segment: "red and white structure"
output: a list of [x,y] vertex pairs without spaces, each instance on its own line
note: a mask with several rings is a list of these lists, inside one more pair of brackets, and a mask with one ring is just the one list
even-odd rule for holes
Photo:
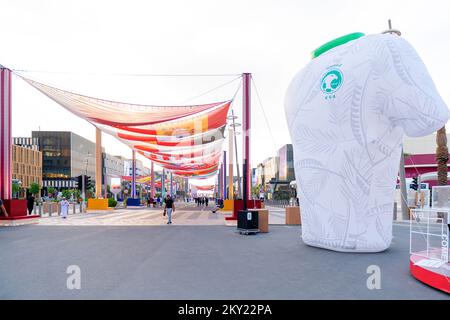
[[244,73],[243,76],[243,142],[243,185],[243,190],[244,210],[248,209],[247,208],[247,202],[250,198],[251,192],[251,162],[250,155],[251,151],[250,148],[251,126],[251,73]]
[[12,175],[11,161],[12,149],[11,116],[11,71],[0,64],[0,133],[0,198],[3,200],[7,200],[11,199],[12,193],[12,183],[11,185]]
[[2,199],[9,217],[0,216],[0,225],[10,226],[11,225],[20,225],[24,224],[37,223],[39,216],[33,215],[27,215],[27,204],[26,200],[12,199],[12,129],[11,131],[12,119],[11,86],[12,82],[10,70],[0,64],[0,199]]
[[450,208],[438,208],[437,207],[424,209],[411,209],[410,232],[410,272],[416,279],[430,286],[450,294],[450,263],[449,256]]

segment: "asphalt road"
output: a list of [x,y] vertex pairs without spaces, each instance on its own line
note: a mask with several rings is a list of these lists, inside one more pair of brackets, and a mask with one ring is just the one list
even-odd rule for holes
[[[301,227],[271,226],[270,233],[247,236],[237,234],[234,227],[218,226],[47,226],[32,225],[15,228],[0,228],[0,299],[234,299],[450,299],[450,297],[417,281],[409,274],[408,263],[409,230],[407,226],[395,226],[393,246],[385,252],[376,254],[361,254],[339,253],[306,246],[302,242],[300,237]],[[370,264],[381,267],[381,290],[367,290],[366,282],[369,275],[365,272]],[[66,288],[67,268],[71,265],[78,265],[81,271],[81,290],[70,290]]]

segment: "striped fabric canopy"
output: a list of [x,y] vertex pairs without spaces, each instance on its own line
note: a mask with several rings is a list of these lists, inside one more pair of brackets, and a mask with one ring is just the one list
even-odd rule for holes
[[115,137],[125,144],[136,150],[140,154],[175,174],[180,176],[206,178],[215,174],[219,165],[227,116],[232,100],[198,105],[176,106],[161,106],[132,104],[95,98],[59,89],[22,76],[17,75],[29,84],[59,104],[72,113],[90,122],[102,131]]

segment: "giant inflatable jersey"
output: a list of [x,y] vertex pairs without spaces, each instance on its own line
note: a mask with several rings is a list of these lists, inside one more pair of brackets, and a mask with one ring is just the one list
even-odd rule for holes
[[414,137],[428,135],[445,125],[450,116],[450,112],[439,95],[423,63],[412,46],[400,36],[388,34],[378,34],[362,37],[331,49],[313,60],[295,76],[288,90],[285,103],[286,116],[294,149],[295,171],[302,216],[302,238],[306,244],[338,251],[361,252],[375,252],[385,250],[391,244],[394,194],[402,147],[403,134]]

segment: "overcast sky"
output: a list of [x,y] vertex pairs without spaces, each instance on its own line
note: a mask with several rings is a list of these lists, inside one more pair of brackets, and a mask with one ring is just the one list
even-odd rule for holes
[[[252,162],[253,166],[276,153],[277,149],[290,141],[285,119],[283,102],[286,89],[291,79],[309,60],[311,51],[329,40],[351,32],[378,33],[387,28],[387,19],[392,19],[393,27],[401,30],[404,37],[415,47],[427,66],[444,100],[450,103],[450,0],[410,1],[346,1],[256,0],[198,1],[194,0],[130,1],[0,0],[0,63],[12,69],[43,71],[23,74],[38,80],[69,90],[102,98],[138,103],[163,104],[203,103],[231,98],[238,88],[238,81],[234,81],[218,90],[197,98],[196,96],[236,78],[235,74],[251,72],[261,97],[271,130],[267,126],[254,91],[252,106]],[[32,130],[69,130],[94,141],[95,131],[91,125],[71,114],[16,77],[13,80],[13,136],[30,136]],[[131,151],[112,137],[104,135],[104,146],[108,153],[130,157]],[[232,76],[210,77],[138,77],[111,74],[224,74]],[[240,116],[241,100],[238,94],[234,106],[235,112]]]

